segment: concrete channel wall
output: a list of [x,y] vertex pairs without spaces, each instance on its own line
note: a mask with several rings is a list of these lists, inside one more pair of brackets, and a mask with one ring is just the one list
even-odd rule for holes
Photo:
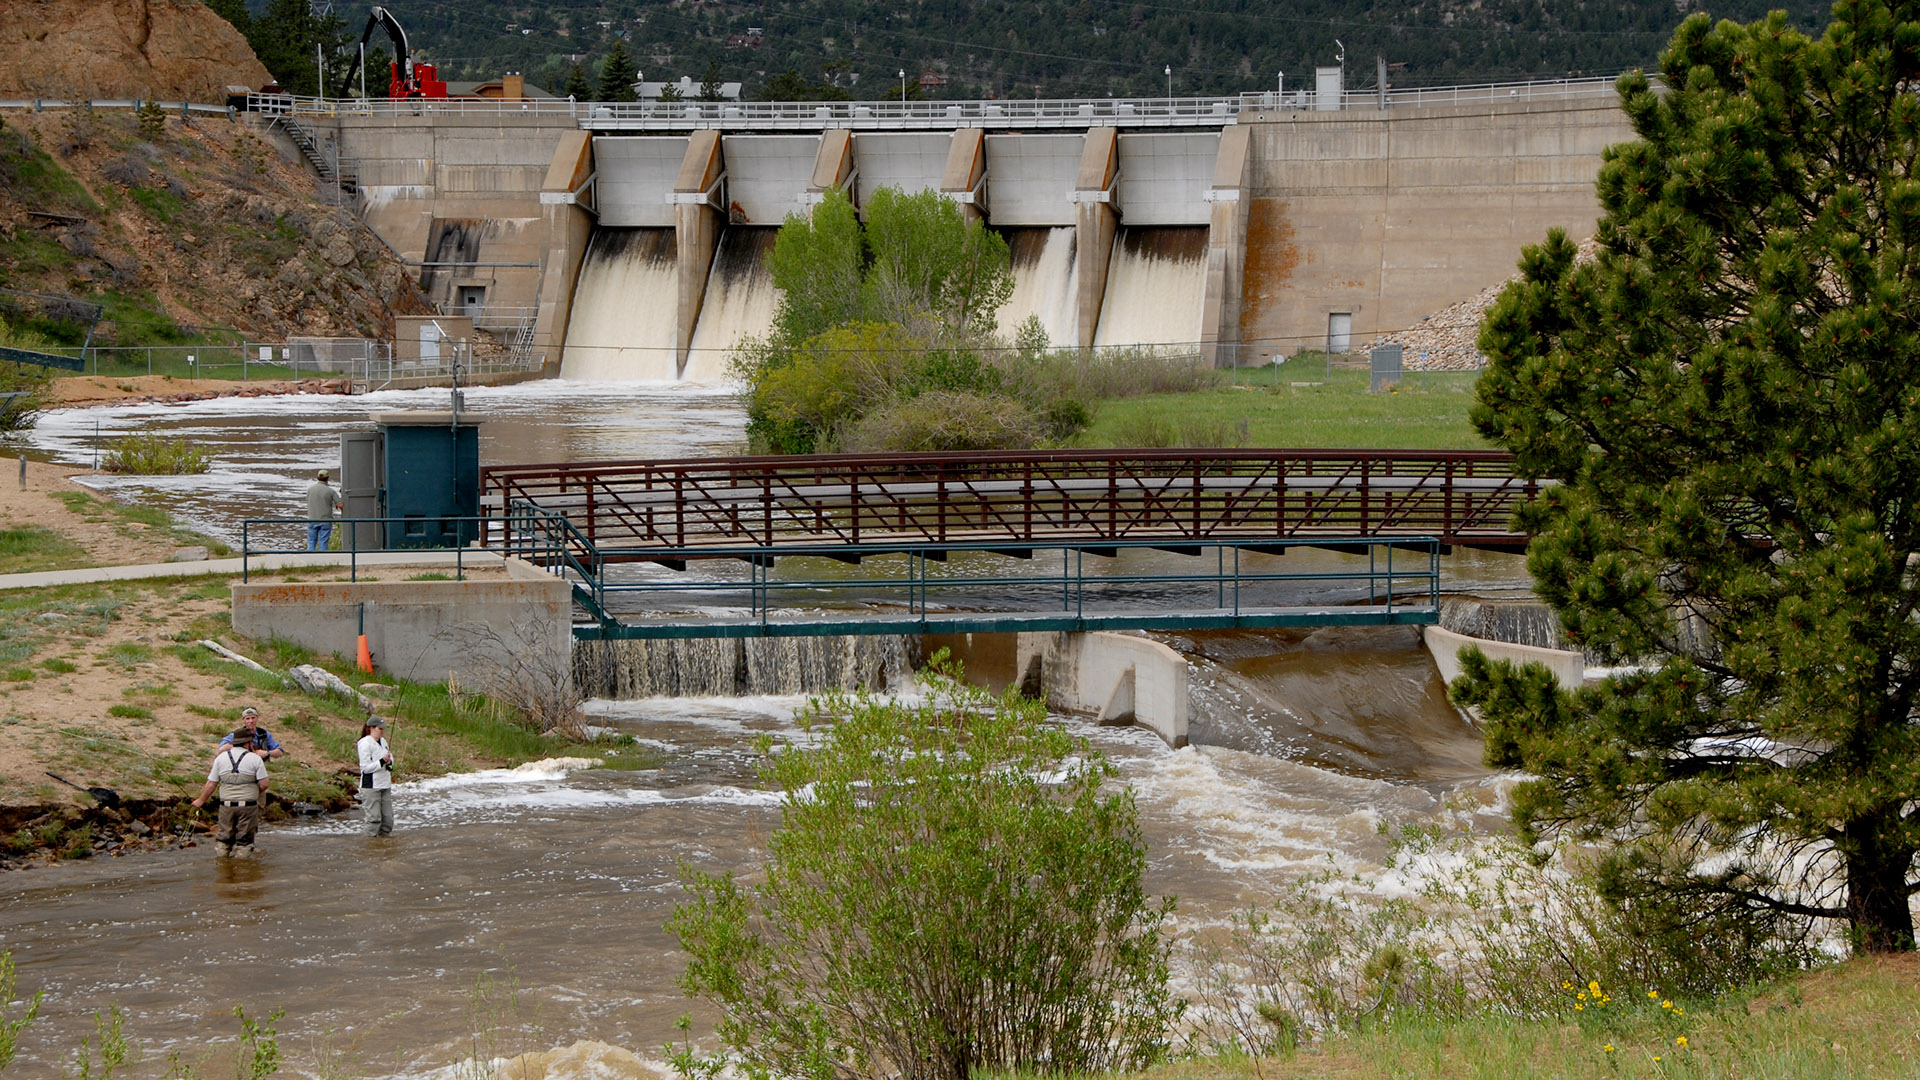
[[1042,697],[1053,710],[1091,717],[1101,724],[1132,724],[1148,728],[1173,747],[1186,746],[1190,719],[1189,670],[1185,657],[1170,647],[1145,637],[1120,632],[927,635],[920,640],[923,654],[929,657],[942,648],[963,665],[967,681],[1000,693],[1012,686],[1031,697]]
[[1491,659],[1509,661],[1521,665],[1537,663],[1546,666],[1563,688],[1572,689],[1581,686],[1584,680],[1585,664],[1583,654],[1573,651],[1558,650],[1472,637],[1434,626],[1422,627],[1423,642],[1436,664],[1444,682],[1450,683],[1460,675],[1462,668],[1458,653],[1469,647],[1476,647]]
[[236,633],[256,639],[282,638],[320,652],[353,659],[363,618],[375,670],[412,680],[431,682],[455,678],[474,689],[483,686],[490,672],[571,670],[571,596],[569,583],[521,561],[509,559],[508,577],[445,581],[389,581],[235,584],[232,588],[232,620]]

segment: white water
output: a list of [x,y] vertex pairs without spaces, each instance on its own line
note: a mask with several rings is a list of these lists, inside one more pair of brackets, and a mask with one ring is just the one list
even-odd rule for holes
[[727,382],[730,351],[746,338],[764,335],[772,327],[778,298],[767,261],[776,229],[733,227],[723,233],[710,274],[683,379],[689,382],[712,384]]
[[1099,324],[1094,339],[1095,346],[1196,344],[1201,338],[1205,285],[1205,253],[1204,230],[1197,230],[1201,242],[1194,244],[1194,229],[1122,229],[1114,244]]
[[613,381],[675,381],[678,377],[675,324],[678,302],[678,282],[673,229],[608,229],[595,232],[576,286],[561,367],[563,379]]
[[1010,338],[1025,319],[1037,316],[1048,335],[1051,348],[1077,347],[1079,327],[1077,299],[1078,285],[1074,227],[1059,228],[1009,231],[1014,288],[1008,301],[997,314],[999,331]]

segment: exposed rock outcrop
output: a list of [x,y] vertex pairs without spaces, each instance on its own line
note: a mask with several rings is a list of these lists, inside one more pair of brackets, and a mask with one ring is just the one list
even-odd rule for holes
[[89,98],[112,99],[155,97],[163,101],[224,102],[226,85],[264,86],[271,78],[240,33],[199,0],[0,0],[0,97]]

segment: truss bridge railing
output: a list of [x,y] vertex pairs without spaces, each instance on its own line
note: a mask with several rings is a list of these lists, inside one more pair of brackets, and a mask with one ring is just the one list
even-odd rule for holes
[[853,561],[866,553],[953,544],[1059,544],[1233,542],[1431,538],[1440,544],[1520,551],[1527,539],[1509,525],[1514,510],[1544,486],[1515,474],[1509,454],[1488,451],[1208,450],[1118,450],[766,457],[491,466],[482,471],[483,505],[495,514],[521,502],[564,517],[601,560],[682,563],[689,558],[736,558],[744,548],[775,555],[786,549],[840,548]]

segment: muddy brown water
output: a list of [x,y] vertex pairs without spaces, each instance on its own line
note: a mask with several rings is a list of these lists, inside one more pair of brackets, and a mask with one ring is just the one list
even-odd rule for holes
[[[59,1076],[100,1009],[126,1009],[126,1030],[149,1048],[149,1070],[169,1047],[191,1059],[236,1033],[234,1004],[258,1016],[278,1007],[288,1073],[448,1079],[475,1049],[475,1031],[495,1030],[487,1054],[596,1039],[626,1047],[657,1064],[677,1017],[691,1010],[701,1032],[711,1018],[676,988],[682,961],[662,926],[679,898],[678,866],[752,871],[777,820],[777,796],[758,787],[751,745],[759,733],[794,739],[799,695],[595,701],[595,717],[661,749],[666,765],[641,773],[547,766],[402,783],[395,798],[400,831],[380,841],[360,836],[350,815],[266,827],[255,862],[220,863],[207,847],[70,863],[0,876],[0,947],[13,952],[23,991],[47,991],[44,1019],[26,1032],[12,1076]],[[1479,767],[1476,733],[1450,708],[1415,634],[1395,629],[1201,634],[1172,639],[1193,661],[1195,746],[1174,751],[1145,731],[1064,720],[1118,762],[1139,800],[1155,892],[1179,896],[1175,937],[1188,937],[1311,872],[1379,876],[1385,824],[1496,825],[1507,780]],[[152,428],[220,444],[220,461],[207,477],[109,480],[115,493],[162,503],[215,534],[237,536],[239,519],[289,510],[312,467],[333,462],[340,427],[364,424],[369,408],[442,407],[445,391],[353,398],[248,399],[51,413],[35,429],[36,453],[85,465],[96,419],[106,431]],[[484,416],[484,461],[692,455],[738,449],[741,419],[734,399],[637,387],[562,385],[472,393],[467,405]],[[1524,582],[1517,559],[1463,554],[1448,559],[1450,583],[1514,591]],[[518,1005],[476,1020],[475,1005],[508,983],[519,986]]]

